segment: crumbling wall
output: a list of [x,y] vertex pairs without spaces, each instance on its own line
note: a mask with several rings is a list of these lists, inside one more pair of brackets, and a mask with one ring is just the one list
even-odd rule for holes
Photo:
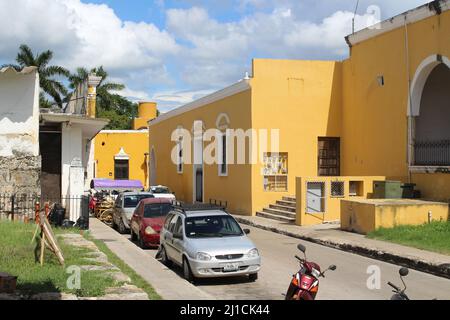
[[21,195],[39,196],[41,192],[40,176],[41,172],[41,156],[24,156],[22,157],[0,157],[0,195],[10,195],[14,194]]

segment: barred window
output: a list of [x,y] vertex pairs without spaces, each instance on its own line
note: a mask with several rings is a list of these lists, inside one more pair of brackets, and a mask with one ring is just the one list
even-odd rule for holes
[[333,181],[335,182],[331,182],[331,197],[336,197],[336,198],[345,196],[345,183],[341,181]]

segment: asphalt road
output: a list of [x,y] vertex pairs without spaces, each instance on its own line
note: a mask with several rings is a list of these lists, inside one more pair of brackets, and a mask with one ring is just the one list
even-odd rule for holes
[[[337,270],[327,274],[326,278],[321,280],[320,288],[317,300],[389,300],[392,295],[392,290],[386,283],[390,281],[399,286],[401,282],[398,275],[399,267],[394,265],[310,243],[254,228],[249,228],[251,232],[250,236],[260,251],[263,261],[263,265],[258,282],[250,283],[246,278],[233,278],[213,280],[201,280],[196,286],[202,290],[220,299],[231,300],[282,300],[294,273],[298,270],[298,263],[293,255],[300,254],[296,246],[301,242],[306,245],[308,259],[318,263],[323,269],[332,264],[337,265]],[[440,300],[450,300],[450,280],[411,270],[406,280],[408,287],[407,292],[411,300],[430,300],[436,298]],[[368,269],[374,267],[380,271],[380,289],[368,289],[367,282],[370,276]],[[155,257],[156,251],[147,250],[148,255]],[[173,269],[181,278],[181,270]]]

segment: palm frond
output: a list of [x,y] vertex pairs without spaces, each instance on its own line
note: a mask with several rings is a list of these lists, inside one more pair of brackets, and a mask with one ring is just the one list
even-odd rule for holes
[[35,57],[31,49],[31,48],[24,44],[22,44],[19,49],[19,52],[17,56],[16,60],[22,67],[31,66],[38,66],[36,62]]
[[125,89],[125,85],[116,83],[105,83],[100,86],[100,90],[113,91],[120,91]]
[[56,76],[63,76],[68,77],[70,76],[70,72],[66,69],[64,67],[56,66],[51,66],[41,70],[41,74],[47,77]]
[[45,68],[53,57],[53,52],[49,50],[46,51],[38,55],[37,59],[36,57],[36,62],[39,68],[41,69]]

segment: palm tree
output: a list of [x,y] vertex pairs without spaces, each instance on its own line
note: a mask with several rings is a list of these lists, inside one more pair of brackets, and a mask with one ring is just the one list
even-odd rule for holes
[[[43,52],[39,54],[34,54],[30,47],[24,44],[19,47],[19,52],[16,58],[17,66],[16,64],[4,65],[7,66],[12,67],[18,71],[22,70],[23,68],[32,66],[37,67],[40,77],[40,87],[43,93],[40,96],[41,107],[48,107],[55,104],[62,108],[63,105],[63,101],[62,97],[67,95],[67,90],[62,83],[53,77],[59,76],[68,77],[70,74],[68,70],[60,66],[48,66],[53,57],[53,52],[49,50]],[[45,94],[49,96],[53,99],[54,103],[49,102],[46,97]]]
[[116,106],[116,94],[110,92],[113,91],[120,91],[126,88],[124,85],[119,83],[107,82],[107,79],[109,75],[101,65],[100,67],[91,69],[90,72],[85,68],[77,68],[76,73],[70,75],[69,80],[70,84],[69,85],[70,89],[75,90],[82,83],[87,79],[90,73],[92,73],[102,78],[101,82],[97,88],[97,105],[101,108],[105,110],[110,110]]

